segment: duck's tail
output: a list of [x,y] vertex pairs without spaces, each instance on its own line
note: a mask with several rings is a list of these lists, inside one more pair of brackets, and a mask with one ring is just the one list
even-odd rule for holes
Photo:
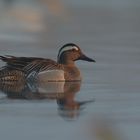
[[5,62],[9,62],[15,58],[15,57],[10,55],[6,55],[4,56],[0,55],[0,60],[4,61]]

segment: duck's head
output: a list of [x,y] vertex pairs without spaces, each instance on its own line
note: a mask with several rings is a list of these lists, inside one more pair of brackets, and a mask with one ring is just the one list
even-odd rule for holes
[[74,61],[81,60],[87,61],[90,62],[95,62],[95,60],[93,60],[93,59],[86,56],[77,45],[72,43],[67,43],[69,44],[66,44],[62,47],[60,49],[58,53],[58,55],[57,59],[58,63],[63,64],[67,64],[65,65],[70,64],[74,64]]

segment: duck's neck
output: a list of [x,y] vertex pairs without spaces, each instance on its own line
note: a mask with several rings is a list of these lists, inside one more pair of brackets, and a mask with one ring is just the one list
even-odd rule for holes
[[61,64],[69,66],[75,66],[75,62],[71,60],[67,59],[61,59],[57,61],[60,65]]

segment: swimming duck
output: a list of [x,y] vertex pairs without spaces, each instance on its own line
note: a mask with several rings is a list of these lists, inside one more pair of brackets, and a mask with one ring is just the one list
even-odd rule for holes
[[30,57],[18,57],[6,55],[7,56],[0,56],[0,59],[5,62],[6,62],[6,65],[4,69],[8,70],[8,73],[12,72],[13,74],[14,72],[15,76],[17,71],[19,78],[20,76],[19,72],[20,73],[22,72],[21,76],[24,73],[27,80],[32,80],[36,79],[40,81],[81,81],[81,77],[80,70],[76,67],[75,62],[75,61],[80,60],[84,60],[90,62],[94,62],[96,61],[91,58],[87,57],[81,50],[80,47],[73,43],[69,43],[67,44],[66,44],[62,47],[59,50],[57,58],[57,62],[53,60],[44,58]]

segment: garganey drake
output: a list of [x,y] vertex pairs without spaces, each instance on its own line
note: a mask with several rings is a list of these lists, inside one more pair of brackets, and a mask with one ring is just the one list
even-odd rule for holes
[[[30,80],[34,81],[35,79],[41,81],[80,81],[81,79],[81,75],[79,69],[76,67],[75,62],[75,61],[79,60],[83,60],[91,62],[95,62],[96,61],[86,56],[77,45],[72,43],[68,43],[61,47],[58,53],[57,60],[57,62],[53,60],[44,58],[30,57],[18,57],[6,55],[7,56],[0,56],[0,59],[5,62],[6,62],[6,66],[3,67],[1,71],[8,71],[8,78],[10,81],[10,75],[13,80],[17,79],[15,80],[21,79],[20,75],[25,76],[26,80]],[[4,77],[1,73],[0,76],[1,77],[3,77],[3,81],[6,77],[7,79],[6,72],[4,72]]]

